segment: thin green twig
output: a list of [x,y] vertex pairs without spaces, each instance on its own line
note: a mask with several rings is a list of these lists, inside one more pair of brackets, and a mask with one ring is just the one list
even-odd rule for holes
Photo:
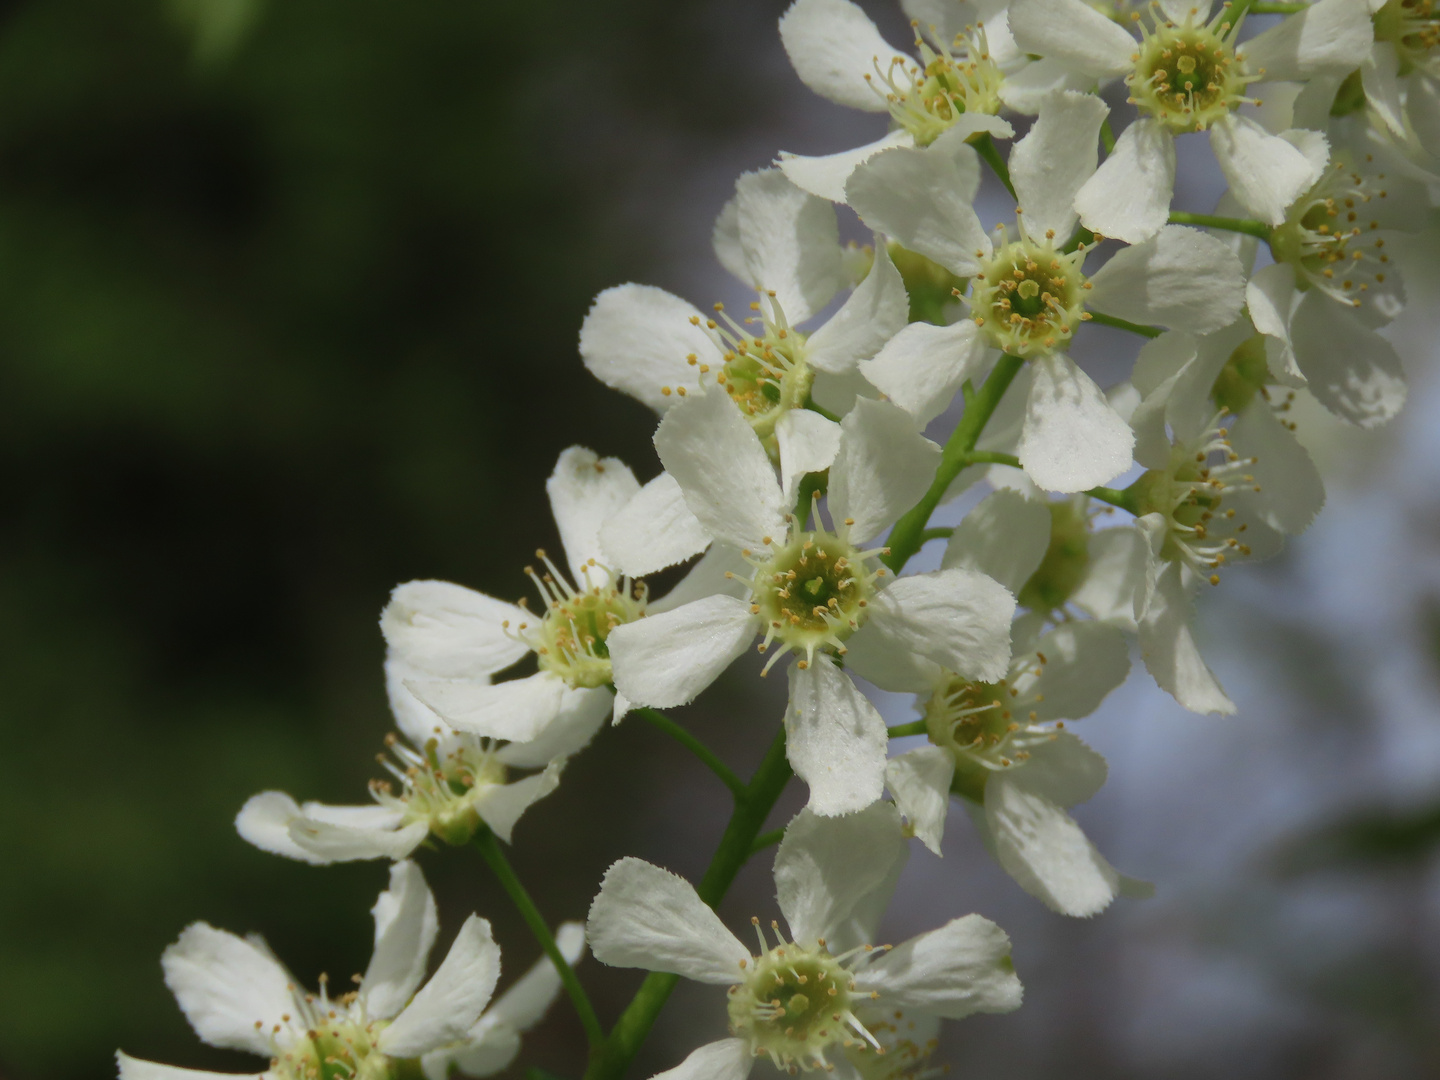
[[631,711],[674,739],[689,750],[721,780],[737,799],[744,793],[746,785],[723,761],[700,740],[685,728],[658,710],[647,707],[635,707]]
[[915,735],[926,734],[928,730],[926,721],[922,719],[888,728],[889,737],[894,738]]
[[763,833],[753,841],[750,853],[752,857],[766,849],[781,842],[785,832],[784,828],[780,828]]
[[1093,311],[1088,311],[1092,321],[1098,324],[1110,326],[1149,338],[1159,337],[1163,332],[1162,328],[1134,323],[1117,317]]
[[1107,157],[1113,153],[1116,143],[1116,138],[1113,132],[1108,115],[1102,122],[1100,133],[1101,142]]
[[497,839],[490,830],[482,828],[475,836],[473,842],[519,911],[523,919],[556,969],[578,1015],[592,1050],[603,1044],[605,1035],[594,1009],[573,969],[560,951],[546,921],[515,874]]
[[1105,487],[1095,487],[1087,490],[1084,494],[1101,501],[1136,514],[1138,509],[1133,492],[1129,489],[1122,490]]
[[921,535],[921,543],[923,544],[935,539],[948,539],[955,531],[953,527],[945,526],[926,528]]
[[1169,223],[1212,228],[1250,235],[1267,242],[1271,239],[1273,232],[1272,227],[1258,220],[1176,211],[1169,213]]
[[984,133],[972,143],[973,147],[1002,183],[1013,199],[1017,198],[1007,164],[996,148],[989,133]]

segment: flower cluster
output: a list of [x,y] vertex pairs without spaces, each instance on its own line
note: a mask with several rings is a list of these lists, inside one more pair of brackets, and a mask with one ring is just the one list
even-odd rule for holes
[[[563,550],[524,568],[536,597],[514,603],[442,581],[401,584],[384,610],[385,677],[396,725],[367,806],[332,806],[265,791],[241,808],[236,829],[257,848],[312,864],[390,858],[392,884],[375,905],[375,957],[353,991],[306,993],[260,942],[193,924],[164,955],[165,977],[202,1040],[266,1056],[274,1080],[367,1080],[499,1071],[563,984],[591,1040],[590,1080],[618,1079],[666,997],[650,982],[607,1036],[572,969],[587,941],[597,960],[727,987],[729,1038],[703,1045],[664,1075],[675,1080],[744,1080],[758,1057],[785,1071],[839,1070],[873,1080],[924,1075],[940,1020],[1018,1008],[1022,995],[1003,930],[964,914],[893,948],[874,939],[914,839],[940,857],[952,804],[964,806],[994,858],[1021,888],[1060,914],[1085,918],[1152,887],[1116,871],[1069,814],[1105,783],[1107,763],[1070,729],[1130,675],[1133,641],[1152,681],[1194,713],[1235,712],[1193,629],[1196,594],[1240,560],[1264,558],[1312,523],[1326,495],[1292,408],[1302,395],[1351,425],[1381,425],[1403,405],[1406,379],[1384,329],[1402,308],[1405,235],[1424,225],[1440,166],[1440,18],[1432,0],[1251,1],[907,0],[914,49],[894,49],[852,0],[794,0],[778,36],[801,81],[833,102],[889,118],[884,136],[817,157],[791,153],[740,177],[714,225],[714,256],[756,296],[739,317],[635,282],[601,291],[579,329],[579,357],[596,378],[654,409],[658,472],[643,485],[626,464],[576,445],[561,454],[546,487]],[[605,873],[586,922],[549,933],[499,846],[605,726],[635,715],[685,742],[734,794],[736,811],[700,888],[641,859],[623,858]],[[486,921],[472,916],[433,978],[420,988],[438,920],[412,854],[442,845],[479,847],[548,955],[493,1004],[500,960]],[[783,670],[789,697],[771,753],[746,782],[664,711],[687,706],[752,648],[756,678]],[[776,837],[777,918],[752,918],[754,942],[734,936],[714,912],[792,774],[808,786],[808,804]],[[1228,186],[1218,205],[1177,210],[1177,140],[1203,135]],[[1103,389],[1071,356],[1094,322],[1137,335],[1127,379]],[[888,728],[870,695],[873,689],[912,695],[918,720]],[[987,172],[1015,201],[990,229],[975,204]],[[177,1080],[196,1074],[120,1055],[122,1079]],[[939,506],[984,483],[955,527],[930,525]],[[912,556],[942,538],[938,569],[914,571]],[[681,565],[686,570],[663,596],[644,579]],[[892,755],[892,737],[924,738]]]

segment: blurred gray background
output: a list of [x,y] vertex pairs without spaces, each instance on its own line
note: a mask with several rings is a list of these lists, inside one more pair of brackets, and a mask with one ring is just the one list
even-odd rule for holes
[[[593,293],[627,279],[662,285],[698,303],[745,298],[710,255],[709,228],[736,175],[784,150],[825,153],[874,137],[884,121],[831,106],[799,85],[774,33],[783,3],[439,3],[15,0],[0,6],[0,697],[0,1077],[75,1080],[113,1076],[113,1049],[191,1067],[253,1072],[255,1060],[200,1046],[163,986],[158,954],[192,919],[263,934],[303,979],[363,968],[383,864],[314,869],[255,852],[234,835],[230,821],[246,796],[269,787],[336,802],[360,801],[387,729],[376,618],[393,583],[438,576],[516,599],[532,548],[556,544],[541,487],[560,449],[577,442],[630,461],[643,480],[656,472],[648,411],[595,383],[579,364],[574,337]],[[1066,922],[1023,894],[985,855],[958,809],[940,861],[917,847],[885,928],[892,941],[973,910],[1009,929],[1028,998],[1020,1013],[949,1024],[938,1059],[966,1078],[1440,1077],[1440,557],[1440,404],[1434,311],[1411,310],[1392,331],[1410,369],[1413,400],[1398,425],[1363,435],[1301,410],[1301,438],[1324,447],[1331,505],[1281,560],[1234,572],[1203,600],[1204,645],[1241,711],[1227,720],[1189,716],[1138,674],[1080,732],[1111,760],[1111,783],[1076,815],[1119,868],[1157,883],[1157,899]],[[605,866],[630,853],[698,878],[728,811],[724,789],[655,730],[634,722],[604,732],[516,831],[515,865],[552,919],[582,917]],[[744,774],[757,763],[780,715],[783,686],[744,663],[683,718]],[[421,855],[449,933],[474,909],[495,921],[511,976],[539,954],[477,858],[445,850]],[[720,993],[682,985],[632,1074],[667,1068],[724,1027]],[[578,1026],[562,1000],[520,1059],[574,1077],[584,1065]],[[1221,183],[1202,141],[1182,139],[1179,207],[1209,210]],[[747,867],[721,912],[734,923],[775,916],[768,857]],[[1081,354],[1103,385],[1124,377],[1136,343],[1096,327]],[[587,962],[581,974],[611,1022],[640,977]],[[896,45],[909,33],[895,8],[865,4]],[[1424,258],[1409,269],[1412,295],[1438,295]],[[987,187],[981,218],[1003,221],[1010,205]],[[907,701],[885,697],[891,723],[912,718]],[[792,790],[774,822],[800,805]]]

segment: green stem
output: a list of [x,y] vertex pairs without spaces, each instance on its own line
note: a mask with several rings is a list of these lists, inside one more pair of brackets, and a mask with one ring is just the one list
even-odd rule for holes
[[514,872],[497,839],[490,830],[482,828],[476,835],[473,842],[519,911],[523,919],[556,969],[578,1015],[592,1049],[601,1045],[605,1037],[596,1013],[574,971],[561,953],[545,920]]
[[945,539],[950,537],[954,531],[953,527],[942,526],[926,528],[921,535],[921,545],[935,539]]
[[1278,14],[1285,15],[1297,13],[1307,10],[1310,5],[1306,3],[1266,2],[1253,2],[1248,7],[1248,12],[1252,14]]
[[750,854],[752,856],[782,841],[785,831],[782,827],[759,835],[752,844]]
[[818,404],[811,398],[807,398],[804,407],[834,422],[840,422],[842,418],[826,409]]
[[982,463],[1001,464],[1019,468],[1020,464],[1019,459],[1015,455],[1001,452],[973,450],[968,453],[968,464],[978,464]]
[[928,728],[925,720],[919,720],[888,728],[889,737],[894,738],[913,735],[927,734]]
[[798,525],[802,528],[808,520],[816,497],[825,494],[828,486],[828,471],[815,473],[808,473],[803,476],[797,486],[796,503],[794,513]]
[[[708,868],[696,890],[703,901],[714,909],[754,850],[758,833],[792,775],[786,754],[783,728],[742,794],[737,795],[735,808]],[[680,977],[670,973],[649,973],[605,1041],[593,1049],[584,1080],[619,1080],[642,1043]]]
[[1111,127],[1108,115],[1102,122],[1100,133],[1101,142],[1107,157],[1113,153],[1116,143],[1116,138]]
[[1169,223],[1213,228],[1250,235],[1269,242],[1273,231],[1271,226],[1257,220],[1175,211],[1169,214]]
[[647,707],[634,707],[632,712],[673,738],[688,749],[720,779],[737,799],[743,794],[747,785],[702,742],[686,729],[658,710]]
[[1075,231],[1062,249],[1062,253],[1068,254],[1077,251],[1082,245],[1089,247],[1095,243],[1095,234],[1083,226],[1077,226]]
[[1088,310],[1092,322],[1124,330],[1149,338],[1159,337],[1163,332],[1161,328],[1134,323],[1117,317]]
[[887,542],[888,552],[880,561],[897,574],[920,547],[931,515],[942,499],[950,484],[962,469],[974,462],[974,446],[993,412],[1024,363],[1023,358],[1004,353],[979,390],[965,395],[965,408],[960,420],[944,448],[940,465],[929,489],[917,504],[897,521]]
[[1129,489],[1121,490],[1105,487],[1094,487],[1083,493],[1090,497],[1125,510],[1133,514],[1138,514],[1138,509],[1133,491]]
[[984,133],[972,143],[973,147],[1002,183],[1013,199],[1017,198],[1007,165],[995,146],[989,133]]

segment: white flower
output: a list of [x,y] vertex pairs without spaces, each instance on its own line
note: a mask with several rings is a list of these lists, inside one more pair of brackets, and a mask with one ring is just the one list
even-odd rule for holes
[[1025,890],[1061,914],[1086,917],[1102,911],[1118,894],[1143,895],[1146,887],[1115,872],[1064,809],[1091,797],[1106,780],[1105,760],[1065,729],[1064,720],[1087,716],[1129,673],[1129,651],[1119,629],[1095,622],[1065,622],[1036,639],[1043,620],[1034,614],[1016,621],[1014,633],[1015,657],[1003,679],[984,684],[937,669],[921,691],[919,703],[932,744],[893,758],[887,768],[888,786],[917,836],[938,855],[951,792],[961,795],[996,859]]
[[811,396],[843,412],[855,394],[848,382],[857,361],[870,356],[908,320],[908,301],[902,280],[887,256],[877,250],[872,270],[827,323],[806,333],[795,329],[818,313],[839,290],[845,278],[834,209],[830,204],[793,186],[778,169],[744,174],[736,183],[736,194],[717,220],[714,241],[720,263],[761,294],[743,323],[732,319],[718,303],[711,318],[665,290],[633,283],[600,292],[581,328],[579,349],[586,366],[598,379],[663,413],[706,380],[720,384],[775,455],[774,426],[790,411],[804,406]]
[[817,196],[844,204],[846,179],[857,165],[884,149],[895,147],[927,147],[942,137],[956,144],[983,132],[1008,139],[1014,132],[1010,124],[996,116],[1005,97],[1004,77],[991,48],[986,26],[980,24],[931,33],[928,40],[916,31],[917,61],[888,45],[867,15],[852,0],[796,0],[779,20],[780,38],[799,77],[815,92],[839,104],[869,112],[890,114],[893,128],[881,139],[857,148],[816,158],[782,152],[778,163],[792,183]]
[[[392,709],[405,739],[392,735],[385,740],[394,760],[379,758],[395,782],[372,781],[370,789],[375,806],[336,806],[313,802],[298,804],[286,792],[266,791],[248,800],[235,820],[240,836],[263,850],[314,864],[369,858],[405,859],[431,834],[452,844],[465,844],[483,824],[507,843],[519,818],[529,807],[556,788],[565,760],[588,744],[610,709],[604,698],[585,698],[582,707],[563,712],[532,741],[504,744],[453,729],[414,697],[405,683],[426,675],[392,657],[386,664],[386,681]],[[540,769],[516,780],[513,770]]]
[[1014,0],[1010,25],[1019,45],[1030,52],[1060,60],[1101,80],[1123,75],[1142,116],[1122,132],[1110,157],[1076,194],[1075,205],[1084,224],[1098,234],[1136,243],[1155,235],[1166,222],[1175,182],[1174,136],[1189,131],[1209,131],[1212,150],[1236,198],[1250,212],[1270,224],[1281,224],[1285,209],[1319,177],[1325,159],[1314,160],[1315,138],[1302,148],[1300,134],[1275,135],[1236,109],[1255,100],[1247,96],[1249,84],[1261,79],[1301,81],[1322,73],[1352,71],[1370,51],[1370,24],[1357,0],[1323,0],[1237,48],[1238,24],[1231,23],[1225,5],[1211,18],[1208,1],[1193,7],[1187,0],[1152,6],[1151,25],[1137,19],[1141,41],[1080,0]]
[[[658,604],[652,604],[643,585],[613,571],[604,561],[599,535],[606,520],[642,491],[629,468],[615,458],[601,459],[585,448],[573,447],[562,453],[546,488],[570,569],[570,578],[541,550],[543,573],[526,568],[546,609],[541,614],[447,582],[421,581],[398,586],[380,621],[392,654],[406,666],[424,673],[404,682],[414,695],[458,731],[519,744],[542,740],[551,725],[581,725],[610,710],[617,720],[629,706],[610,693],[611,671],[607,639],[615,627],[676,603],[725,585],[712,560],[696,565],[689,579]],[[531,653],[537,657],[538,670],[531,675],[492,684],[491,678]]]
[[1248,308],[1255,325],[1278,345],[1277,372],[1291,386],[1307,386],[1324,406],[1343,420],[1367,427],[1384,423],[1398,413],[1407,395],[1404,375],[1396,349],[1375,330],[1398,314],[1405,300],[1401,275],[1387,248],[1388,230],[1421,228],[1429,213],[1423,190],[1401,177],[1374,173],[1372,161],[1357,163],[1339,154],[1319,182],[1291,206],[1283,224],[1276,228],[1268,245],[1276,261],[1255,273],[1247,288]]
[[1065,353],[1076,326],[1091,317],[1087,308],[1128,320],[1204,332],[1232,322],[1244,302],[1244,273],[1237,256],[1218,240],[1192,229],[1168,225],[1144,243],[1122,250],[1089,278],[1081,271],[1088,250],[1065,245],[1077,220],[1071,201],[1096,167],[1099,128],[1107,108],[1096,98],[1066,90],[1047,99],[1031,132],[1013,150],[1010,167],[1020,203],[1018,236],[1012,241],[1002,229],[998,247],[984,231],[970,203],[969,174],[978,168],[973,150],[961,145],[950,152],[897,149],[880,153],[855,171],[848,186],[852,204],[865,221],[960,276],[974,279],[967,301],[972,318],[945,328],[911,325],[893,338],[860,372],[922,422],[942,411],[956,388],[983,370],[999,349],[1031,360],[1032,377],[1017,453],[1026,471],[1041,488],[1069,493],[1107,482],[1130,466],[1133,436],[1096,384]]
[[1010,963],[1008,937],[980,915],[965,916],[892,949],[869,944],[907,854],[897,813],[889,804],[878,804],[849,817],[825,819],[804,811],[790,823],[775,861],[776,896],[789,929],[790,941],[772,921],[773,945],[753,918],[759,949],[756,954],[739,941],[682,878],[635,858],[622,859],[609,869],[590,911],[587,933],[597,960],[612,965],[675,973],[700,982],[728,986],[731,1038],[700,1047],[682,1064],[660,1075],[673,1080],[745,1080],[756,1057],[765,1056],[783,1070],[829,1069],[873,1057],[882,1043],[861,1019],[863,1013],[958,1019],[979,1012],[1008,1012],[1019,1006],[1022,989]]
[[1015,601],[1001,586],[979,574],[961,569],[904,577],[885,586],[885,569],[873,566],[881,551],[864,547],[923,495],[938,464],[939,448],[918,434],[909,416],[893,405],[861,399],[843,423],[829,478],[828,506],[834,525],[825,529],[817,508],[814,527],[789,512],[787,498],[755,433],[720,394],[712,390],[669,412],[654,437],[661,460],[718,551],[738,550],[751,567],[747,599],[716,595],[617,627],[609,637],[617,690],[629,701],[664,708],[687,704],[761,635],[760,651],[771,653],[767,669],[788,653],[796,657],[789,670],[790,700],[785,719],[789,760],[811,789],[811,807],[821,814],[840,814],[865,807],[881,794],[887,738],[884,720],[830,656],[843,657],[847,668],[877,682],[918,655],[980,679],[998,677],[1009,658],[1008,625]]
[[[161,958],[167,984],[200,1039],[213,1046],[257,1054],[269,1060],[265,1080],[316,1080],[341,1074],[355,1080],[390,1080],[400,1074],[399,1065],[468,1040],[498,981],[501,956],[487,921],[472,914],[461,928],[447,956],[422,989],[421,985],[438,927],[434,900],[417,866],[404,861],[392,867],[389,887],[374,904],[375,946],[368,968],[354,990],[332,997],[324,975],[317,995],[304,990],[257,936],[243,938],[198,922],[189,926]],[[121,1053],[117,1055],[120,1080],[202,1080],[220,1075],[142,1061]]]
[[[1404,153],[1434,175],[1440,168],[1440,49],[1440,14],[1433,0],[1369,0],[1375,41],[1370,54],[1360,66],[1358,73],[1365,104],[1373,123]],[[1349,80],[1338,89],[1343,96],[1349,88]]]

